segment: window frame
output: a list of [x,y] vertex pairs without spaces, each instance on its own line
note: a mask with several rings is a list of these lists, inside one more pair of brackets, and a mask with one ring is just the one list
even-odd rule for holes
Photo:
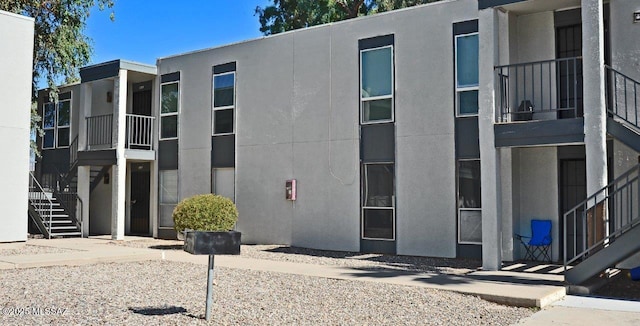
[[[473,208],[460,207],[460,162],[478,161],[478,164],[482,164],[480,158],[466,158],[464,159],[456,159],[456,182],[457,188],[456,192],[457,220],[457,240],[458,244],[482,245],[482,241],[478,242],[468,241],[463,241],[461,238],[461,223],[462,211],[479,211],[482,217],[482,203],[480,200],[479,207]],[[482,219],[481,220],[481,228],[482,226]]]
[[[360,83],[359,88],[360,114],[360,123],[363,125],[395,122],[395,84],[394,45],[392,44],[359,50],[359,79]],[[391,94],[387,95],[375,96],[363,98],[363,53],[373,51],[379,50],[389,48],[390,52],[391,86]],[[369,121],[365,121],[364,106],[365,103],[385,99],[391,99],[391,116],[389,119],[385,119]]]
[[[166,170],[159,170],[158,173],[158,201],[157,199],[159,209],[158,214],[158,229],[173,229],[173,226],[165,226],[161,225],[161,211],[160,207],[164,206],[165,207],[173,207],[177,206],[180,201],[180,180],[179,169],[170,169]],[[163,182],[162,173],[168,171],[176,171],[176,203],[168,203],[162,201],[162,194]]]
[[[235,134],[236,126],[236,92],[237,78],[236,71],[227,71],[229,72],[217,73],[212,74],[212,116],[211,120],[212,122],[211,126],[212,126],[211,132],[212,136],[218,136],[231,135]],[[223,76],[225,75],[233,75],[233,105],[216,107],[215,104],[215,78],[218,76]],[[222,111],[224,110],[232,110],[233,116],[232,127],[232,131],[224,133],[215,133],[215,115],[216,111]]]
[[[63,100],[44,102],[42,109],[42,129],[46,134],[46,131],[53,131],[53,145],[50,147],[45,147],[45,134],[41,138],[41,149],[45,150],[63,148],[69,148],[71,141],[72,108],[72,97]],[[61,102],[69,102],[69,124],[61,127],[59,124],[59,111]],[[52,105],[54,112],[54,118],[53,127],[46,127],[45,124],[46,109],[47,105]],[[68,141],[69,145],[63,146],[58,145],[59,134],[59,129],[69,129],[69,139]]]
[[[475,85],[471,85],[459,86],[458,77],[458,39],[463,37],[474,36],[472,35],[478,36],[478,42],[479,40],[479,32],[473,32],[467,33],[454,35],[454,66],[455,70],[454,74],[455,90],[455,113],[456,117],[471,117],[478,116],[478,112],[475,113],[460,113],[460,94],[464,92],[473,91],[479,91],[479,82]],[[479,112],[479,104],[478,106],[478,110]],[[479,68],[479,62],[478,65]]]
[[[59,100],[56,106],[56,115],[55,142],[55,147],[58,148],[69,148],[71,141],[71,134],[72,112],[72,101],[70,97],[69,99]],[[60,107],[62,102],[69,102],[69,118],[68,125],[60,127],[59,123],[59,115]],[[64,146],[60,146],[58,145],[59,137],[59,130],[61,129],[67,129],[69,130],[69,134],[68,145]]]
[[[179,139],[180,131],[179,115],[180,111],[181,103],[181,99],[182,93],[180,87],[180,83],[179,79],[174,81],[165,82],[160,84],[160,118],[158,131],[159,133],[159,140],[174,140]],[[162,87],[166,85],[170,85],[171,84],[177,84],[178,97],[177,104],[176,112],[162,113]],[[162,123],[164,117],[174,116],[175,115],[177,120],[176,127],[176,137],[162,137]]]
[[[362,168],[363,182],[361,182],[361,216],[360,220],[361,226],[361,240],[393,241],[396,241],[396,170],[394,162],[372,162],[370,163],[363,163]],[[393,193],[391,201],[391,206],[387,207],[373,206],[365,206],[367,194],[366,196],[368,169],[366,167],[370,165],[389,165],[393,166]],[[392,216],[392,238],[377,238],[365,237],[365,210],[371,210],[375,209],[384,210],[391,210]]]

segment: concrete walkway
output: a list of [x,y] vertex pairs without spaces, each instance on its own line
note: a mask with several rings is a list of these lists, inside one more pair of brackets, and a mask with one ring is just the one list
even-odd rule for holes
[[635,301],[607,299],[603,298],[572,296],[566,296],[565,298],[554,303],[550,306],[521,321],[519,325],[535,326],[542,325],[640,325],[640,302]]

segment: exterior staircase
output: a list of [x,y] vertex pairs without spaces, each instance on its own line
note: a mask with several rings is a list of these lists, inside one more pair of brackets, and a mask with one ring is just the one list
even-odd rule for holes
[[[608,270],[614,267],[619,263],[640,252],[640,180],[640,164],[638,164],[592,195],[564,215],[564,251],[565,281],[572,285],[579,285],[598,275],[606,275]],[[607,79],[607,133],[634,150],[640,153],[640,83],[626,75],[606,65]]]
[[48,238],[59,237],[78,237],[82,236],[81,225],[77,219],[70,213],[61,200],[55,196],[54,192],[45,191],[33,174],[30,173],[29,206],[28,214],[31,219],[36,225],[43,235]]

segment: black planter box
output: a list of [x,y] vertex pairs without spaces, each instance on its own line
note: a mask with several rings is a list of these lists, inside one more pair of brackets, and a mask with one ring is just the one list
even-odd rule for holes
[[184,251],[196,255],[240,255],[241,234],[240,232],[232,231],[224,232],[202,231],[188,231],[185,236]]

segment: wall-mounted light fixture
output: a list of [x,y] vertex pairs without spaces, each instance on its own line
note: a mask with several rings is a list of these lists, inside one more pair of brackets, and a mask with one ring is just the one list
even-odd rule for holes
[[106,95],[107,99],[107,103],[112,103],[113,99],[113,95],[112,92],[108,91]]
[[104,183],[105,184],[109,184],[110,180],[110,176],[108,172],[104,174],[104,179],[103,177]]
[[634,23],[640,23],[640,11],[636,11],[635,13],[634,11]]

